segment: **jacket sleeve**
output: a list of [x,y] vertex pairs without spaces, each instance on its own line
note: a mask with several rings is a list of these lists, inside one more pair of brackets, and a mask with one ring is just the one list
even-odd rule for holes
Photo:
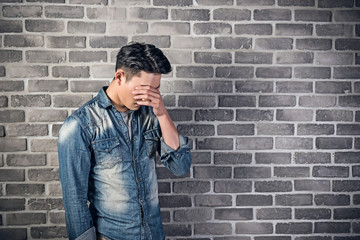
[[163,138],[161,137],[160,142],[161,140],[161,146],[160,157],[161,161],[164,165],[166,167],[175,175],[178,176],[182,176],[186,174],[189,170],[191,165],[192,159],[189,142],[188,143],[188,139],[179,133],[179,137],[180,147],[176,150],[173,149],[165,143]]
[[70,240],[76,239],[77,240],[84,239],[95,240],[96,238],[95,228],[93,226],[92,218],[87,204],[88,182],[91,163],[90,140],[86,135],[78,120],[71,115],[64,123],[59,132],[58,145],[59,167],[59,172],[63,196],[63,201],[65,209],[65,217],[68,236]]

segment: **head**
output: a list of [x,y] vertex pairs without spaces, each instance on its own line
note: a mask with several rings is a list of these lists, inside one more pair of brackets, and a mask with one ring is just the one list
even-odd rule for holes
[[128,109],[136,110],[139,106],[134,103],[132,92],[136,86],[143,85],[150,85],[154,87],[160,87],[160,83],[161,75],[171,72],[171,66],[168,60],[161,50],[150,44],[138,43],[130,43],[129,45],[123,46],[117,54],[115,71],[116,70],[115,76],[110,86],[116,90],[117,96],[116,98]]

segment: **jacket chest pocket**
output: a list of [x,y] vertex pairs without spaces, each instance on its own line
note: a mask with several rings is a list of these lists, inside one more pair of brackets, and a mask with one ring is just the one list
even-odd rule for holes
[[145,140],[146,148],[147,157],[152,158],[155,156],[156,152],[160,150],[160,138],[157,130],[149,130],[143,133],[143,135]]
[[121,152],[119,139],[116,137],[115,138],[111,138],[99,140],[92,142],[96,164],[97,164],[105,168],[113,168],[117,163],[122,161],[122,156]]

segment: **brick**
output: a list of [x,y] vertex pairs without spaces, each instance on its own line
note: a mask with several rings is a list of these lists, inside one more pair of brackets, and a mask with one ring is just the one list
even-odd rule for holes
[[317,110],[316,113],[316,121],[341,121],[339,122],[346,121],[353,121],[353,113],[352,111],[342,110]]
[[195,235],[227,235],[231,234],[232,230],[231,224],[229,223],[198,223],[194,225],[194,231]]
[[272,234],[273,232],[273,224],[271,223],[266,223],[248,222],[239,222],[235,224],[236,228],[235,230],[236,234]]
[[4,77],[6,74],[5,67],[4,66],[0,66],[0,77]]
[[59,224],[65,224],[65,212],[50,212],[50,223]]
[[254,135],[254,125],[252,124],[221,124],[217,126],[217,131],[218,135],[234,135],[234,134],[238,136],[245,135]]
[[360,105],[360,96],[354,95],[352,96],[339,96],[339,105],[343,107],[359,107]]
[[51,184],[50,182],[49,187],[49,195],[52,196],[60,196],[60,198],[62,194],[62,190],[60,184],[60,183]]
[[265,110],[251,109],[247,109],[241,110],[243,109],[239,110],[236,110],[236,121],[272,121],[274,117],[274,111],[272,110]]
[[[0,210],[3,211],[18,211],[25,210],[25,199],[17,198],[19,199],[14,198],[11,198],[7,199],[0,199]],[[2,237],[1,233],[0,234]]]
[[134,8],[130,8],[129,11],[129,15],[130,19],[142,19],[147,20],[164,19],[168,19],[168,13],[167,9],[163,8],[146,8],[136,7]]
[[[163,52],[168,59],[172,64],[190,64],[192,61],[192,54],[190,51],[174,50],[167,50],[165,48]],[[174,38],[171,45],[174,46],[175,40]],[[211,43],[210,45],[206,48],[210,48],[211,47]],[[209,41],[211,41],[210,39]],[[176,48],[178,48],[177,46]],[[205,44],[204,45],[205,47]]]
[[89,6],[86,10],[86,14],[89,19],[94,19],[113,20],[125,20],[126,18],[126,9],[124,8],[109,7],[105,8],[99,7],[101,8],[89,8]]
[[178,49],[194,49],[198,48],[203,49],[207,49],[211,48],[211,38],[203,37],[191,37],[175,36],[172,42],[173,47],[174,47]]
[[263,123],[259,123],[257,126],[257,135],[294,135],[294,125],[292,124],[277,124]]
[[277,149],[313,149],[313,139],[311,138],[290,137],[277,137],[275,143],[276,150]]
[[237,0],[236,3],[239,6],[271,6],[275,4],[275,1],[273,0]]
[[289,208],[265,208],[261,209],[257,209],[256,214],[256,219],[261,220],[267,220],[286,219],[291,219],[291,209]]
[[286,153],[280,152],[279,153],[273,152],[267,152],[269,153],[263,152],[255,153],[255,160],[256,164],[287,164],[291,163],[291,155],[290,153]]
[[212,96],[180,96],[179,99],[179,106],[194,107],[214,107],[215,105],[215,98]]
[[244,208],[240,209],[232,208],[221,209],[217,208],[219,209],[215,209],[215,219],[224,220],[235,220],[239,221],[244,220],[252,220],[253,218],[253,210],[250,208]]
[[15,125],[9,125],[7,128],[7,136],[13,137],[16,136],[44,136],[48,135],[48,126],[45,124],[19,124]]
[[308,234],[312,233],[312,223],[306,223],[308,222],[303,223],[299,223],[293,222],[295,223],[277,223],[275,232],[278,234]]
[[198,150],[199,149],[204,149],[223,150],[229,150],[233,149],[233,140],[229,138],[206,138],[202,140],[197,140],[196,145]]
[[337,135],[359,135],[360,133],[360,125],[358,124],[337,124]]
[[326,79],[330,78],[331,74],[331,69],[328,67],[295,67],[294,70],[294,74],[295,78],[315,79]]
[[70,51],[69,54],[69,62],[107,62],[107,53],[104,51]]
[[70,3],[73,4],[82,4],[97,5],[108,5],[108,0],[70,0]]
[[341,79],[358,79],[358,77],[360,74],[360,67],[335,67],[334,70],[334,78]]
[[67,110],[52,110],[46,109],[48,110],[35,109],[33,109],[28,112],[29,116],[29,122],[56,122],[63,121],[68,117],[68,113]]
[[234,170],[234,178],[243,178],[247,179],[252,178],[270,178],[271,176],[271,168],[269,167],[235,167]]
[[174,193],[205,193],[210,191],[210,182],[200,181],[187,181],[185,182],[174,182],[173,185],[173,189]]
[[44,77],[48,76],[48,67],[46,66],[35,65],[27,66],[22,66],[20,67],[15,65],[11,65],[6,68],[6,72],[7,76],[15,78],[23,78],[40,77]]
[[28,0],[28,2],[37,2],[52,3],[65,3],[65,0]]
[[[321,36],[335,36],[348,37],[352,37],[353,35],[353,26],[344,24],[323,24],[319,25],[316,25],[316,35]],[[338,41],[343,41],[339,39]],[[341,45],[338,47],[342,47]]]
[[296,100],[295,96],[285,95],[264,95],[259,97],[259,106],[262,107],[288,107],[295,106],[296,104]]
[[232,27],[230,24],[226,23],[219,23],[212,22],[208,23],[195,23],[193,27],[193,29],[194,33],[199,35],[202,34],[221,34],[223,35],[232,33]]
[[193,151],[192,154],[192,162],[195,164],[210,164],[211,160],[211,153],[209,152],[197,152]]
[[273,203],[272,196],[270,195],[255,195],[251,194],[253,195],[237,195],[236,200],[236,205],[239,206],[271,206]]
[[191,110],[185,109],[169,109],[168,111],[170,115],[172,120],[175,122],[187,121],[191,121],[192,119],[192,115],[193,115]]
[[355,177],[359,177],[360,175],[360,166],[352,166],[352,176]]
[[308,167],[274,167],[274,176],[277,177],[289,177],[293,178],[306,177],[310,177],[310,168]]
[[237,180],[235,181],[215,181],[214,186],[214,192],[217,193],[236,193],[251,192],[252,190],[252,185],[251,181],[245,181]]
[[159,196],[160,206],[161,204],[162,208],[172,208],[187,207],[191,207],[191,200],[190,196],[186,195],[174,195],[172,196]]
[[205,179],[209,178],[212,179],[216,179],[231,178],[232,171],[231,167],[220,167],[216,166],[202,167],[196,167],[195,165],[194,170],[194,176],[197,178],[201,179]]
[[18,167],[37,166],[42,166],[46,165],[46,155],[44,154],[8,154],[6,160],[7,165],[10,166]]
[[300,135],[333,135],[335,131],[334,129],[334,125],[328,124],[298,124],[297,130],[297,134]]
[[213,125],[207,125],[201,124],[203,125],[198,124],[194,125],[195,124],[187,125],[181,124],[177,126],[178,131],[183,133],[184,135],[189,136],[210,136],[215,135],[215,129]]
[[50,106],[51,102],[51,98],[50,95],[47,95],[43,94],[41,95],[12,95],[11,98],[11,106],[14,107],[46,107]]
[[185,35],[190,34],[190,24],[185,22],[154,22],[156,23],[152,23],[150,27],[150,33],[154,34],[175,35]]
[[79,107],[88,101],[91,100],[92,96],[90,95],[56,95],[54,99],[54,107]]
[[255,9],[254,12],[254,20],[261,21],[267,21],[271,20],[276,21],[282,21],[291,20],[291,11],[286,9]]
[[26,151],[27,149],[27,143],[26,139],[10,138],[0,138],[0,151],[5,152],[11,152],[22,151]]
[[[148,32],[148,24],[145,22],[121,22],[115,21],[117,22],[109,22],[108,25],[109,32],[113,32],[120,31],[125,34],[139,34]],[[103,40],[106,40],[106,44],[110,44],[115,48],[116,48],[114,41],[124,41],[120,38],[124,38],[122,37],[110,37],[104,36],[106,37],[101,37],[106,39]],[[101,41],[97,41],[99,45],[101,46]],[[117,49],[118,48],[123,45],[118,45]],[[125,41],[124,46],[126,43]]]
[[259,38],[255,40],[255,49],[266,50],[289,50],[293,48],[293,39],[289,38]]
[[201,206],[208,207],[212,207],[227,206],[231,206],[231,196],[225,195],[195,195],[194,200],[195,202],[195,206],[203,207]]
[[348,23],[359,22],[360,20],[360,11],[358,10],[338,10],[336,11],[335,12],[335,17],[334,15],[335,22],[350,22]]
[[349,177],[349,167],[339,166],[314,166],[313,169],[313,177],[339,177],[337,178],[345,177]]
[[174,211],[174,221],[177,222],[203,222],[207,220],[210,220],[212,216],[211,210],[209,209],[187,209],[185,210],[178,210]]
[[22,61],[22,51],[12,50],[0,50],[0,63],[13,62],[18,62]]
[[313,91],[313,83],[311,82],[292,81],[285,81],[283,82],[276,82],[276,91],[279,93],[312,93]]
[[0,33],[19,33],[23,31],[23,22],[20,20],[0,20]]
[[331,161],[331,156],[329,153],[315,152],[317,153],[311,152],[296,152],[295,155],[295,163],[300,164],[323,164],[330,163]]
[[[115,73],[114,69],[114,65],[93,65],[91,68],[91,76],[94,78],[113,78]],[[82,68],[86,68],[88,67],[84,67]]]
[[339,206],[350,205],[350,196],[348,195],[338,194],[340,195],[330,194],[317,194],[319,195],[315,195],[314,201],[316,205],[335,206]]
[[8,98],[5,96],[0,96],[0,107],[7,107],[8,105]]
[[272,53],[252,52],[235,52],[235,63],[239,63],[258,64],[271,64],[272,62],[273,55]]
[[[5,135],[5,130],[4,126],[0,126],[0,137],[4,137]],[[3,165],[3,155],[0,155],[1,156],[0,159],[0,167],[4,166]]]
[[32,139],[30,143],[30,147],[32,152],[57,152],[57,139]]
[[199,5],[210,6],[218,6],[227,5],[232,6],[233,4],[233,0],[197,0],[197,4]]
[[94,33],[105,33],[106,29],[106,23],[100,22],[89,22],[73,21],[69,21],[67,25],[67,32],[70,33],[87,33],[85,34]]
[[65,28],[64,23],[63,21],[53,20],[25,20],[25,29],[30,32],[62,32]]
[[281,36],[311,36],[312,34],[313,25],[311,24],[276,24],[275,33],[276,35]]
[[85,48],[86,46],[86,37],[78,36],[48,36],[50,37],[46,37],[46,46],[49,48]]
[[89,67],[85,66],[73,66],[75,67],[69,66],[55,66],[53,67],[52,68],[52,75],[55,77],[77,78],[87,78],[90,76],[89,71]]
[[105,36],[103,37],[90,37],[89,43],[91,48],[114,48],[118,49],[120,45],[121,46],[126,45],[128,40],[127,41],[127,37],[109,36]]
[[21,225],[38,224],[42,224],[46,223],[46,215],[43,213],[15,213],[11,214],[7,214],[6,217],[7,225]]
[[294,195],[288,194],[281,194],[275,196],[275,205],[286,206],[303,206],[312,205],[312,195],[310,194],[292,194]]
[[344,233],[350,233],[350,223],[346,222],[315,222],[314,229],[314,233],[337,233],[335,234]]
[[160,48],[166,48],[170,47],[170,36],[136,36],[131,40],[138,42],[146,42],[146,43],[155,45]]
[[250,49],[252,46],[252,39],[250,38],[240,38],[222,37],[216,37],[215,40],[215,48],[218,49]]
[[25,228],[4,228],[0,229],[0,236],[4,237],[6,239],[23,240],[28,239],[27,233],[27,229]]
[[216,165],[231,164],[249,164],[252,162],[252,158],[251,154],[245,153],[234,153],[230,152],[228,153],[214,153],[214,164]]
[[307,39],[296,39],[296,49],[301,50],[330,50],[332,47],[332,40],[330,39],[315,39],[309,38]]
[[359,219],[360,215],[360,209],[358,208],[336,208],[338,209],[334,209],[334,219]]
[[219,107],[255,107],[256,105],[256,100],[255,96],[248,96],[230,95],[220,95],[219,98],[219,104],[218,102]]
[[280,53],[276,53],[276,63],[283,64],[296,64],[309,63],[313,63],[314,55],[314,53],[310,52],[278,52]]
[[335,163],[345,163],[349,164],[354,163],[360,163],[360,156],[359,152],[336,152],[335,155]]
[[352,147],[352,138],[338,137],[317,137],[316,140],[316,148],[319,149],[351,149]]
[[199,66],[193,67],[182,67],[178,66],[180,67],[176,67],[176,76],[180,78],[208,78],[213,77],[213,68],[211,67],[197,67]]
[[57,125],[54,124],[52,127],[52,136],[57,137],[58,137],[59,132],[62,125],[61,124]]
[[195,121],[232,121],[234,118],[234,111],[230,109],[199,109],[195,111]]
[[259,150],[272,149],[273,147],[273,139],[269,137],[243,137],[241,138],[236,138],[236,149],[239,150]]
[[67,237],[66,228],[67,227],[61,226],[35,227],[36,226],[32,227],[31,226],[30,233],[33,238],[56,238],[65,238]]
[[102,88],[100,87],[106,86],[109,84],[108,81],[100,81],[92,80],[89,85],[89,81],[71,81],[70,86],[71,91],[74,92],[97,92]]
[[68,88],[68,82],[65,80],[29,80],[28,83],[28,90],[31,92],[63,92],[67,90]]
[[299,21],[318,22],[331,22],[332,16],[332,15],[331,11],[323,10],[295,10],[295,21]]
[[250,10],[246,9],[233,9],[227,8],[229,9],[223,8],[218,8],[213,11],[213,16],[214,20],[218,20],[235,21],[241,21],[250,20],[251,12]]
[[[193,90],[196,92],[204,93],[207,92],[212,92],[219,93],[217,92],[232,93],[233,91],[233,83],[230,81],[211,81],[201,80],[199,81],[195,81],[194,83]],[[190,89],[186,92],[192,92],[192,90]],[[173,87],[172,87],[173,89],[175,88]]]
[[171,12],[171,19],[173,20],[192,21],[209,21],[210,19],[210,11],[207,9],[172,9]]
[[254,76],[254,67],[250,67],[244,66],[246,67],[217,67],[216,70],[216,77],[223,78],[240,78],[244,79],[253,78]]
[[351,65],[353,61],[353,55],[349,53],[336,53],[326,52],[324,53],[317,53],[315,62],[317,63],[315,64],[326,65]]
[[235,88],[236,92],[261,92],[259,93],[273,92],[273,84],[272,82],[258,81],[236,81],[235,84]]
[[321,8],[339,8],[346,7],[350,8],[354,6],[354,5],[353,1],[345,1],[327,0],[319,0],[318,7]]
[[195,52],[194,55],[194,59],[195,63],[200,63],[219,64],[230,64],[232,61],[232,57],[231,53],[223,52],[218,52],[220,53],[214,52]]
[[295,180],[294,182],[294,186],[296,191],[330,191],[330,181],[324,180]]
[[165,104],[166,107],[174,107],[175,105],[175,96],[173,95],[165,95],[167,96],[163,96],[163,100]]
[[192,1],[190,0],[171,0],[173,1],[165,0],[154,0],[153,4],[155,5],[153,6],[192,6]]
[[8,196],[21,196],[40,195],[44,195],[45,191],[45,187],[44,184],[7,184],[6,187],[6,192]]
[[25,170],[11,169],[0,169],[0,182],[21,182],[25,181]]
[[279,0],[278,5],[281,6],[301,6],[308,7],[315,6],[315,0]]
[[66,58],[66,53],[62,51],[26,51],[25,55],[26,57],[26,61],[30,63],[61,63],[65,62]]
[[272,26],[269,24],[235,24],[234,30],[237,35],[247,34],[252,35],[271,35],[272,33]]
[[25,120],[25,114],[23,110],[2,110],[4,111],[0,111],[0,122],[11,123],[20,122],[24,122]]
[[41,17],[42,13],[42,7],[40,6],[3,6],[2,10],[3,12],[3,16],[13,18],[13,17],[18,18],[22,18],[33,17],[31,18]]
[[337,192],[351,192],[360,191],[360,181],[356,180],[334,180],[333,182],[332,191]]
[[318,93],[323,93],[340,94],[347,93],[351,92],[351,83],[349,82],[333,82],[325,81],[323,82],[317,81],[315,87],[315,92]]
[[164,226],[164,230],[166,235],[169,236],[190,236],[191,234],[191,225],[172,224],[167,224],[165,225]]
[[83,18],[84,16],[84,9],[83,7],[75,6],[46,6],[45,9],[45,16],[48,18]]
[[47,181],[45,182],[52,181],[59,181],[59,169],[53,168],[48,168],[44,169],[28,169],[28,177],[30,181]]

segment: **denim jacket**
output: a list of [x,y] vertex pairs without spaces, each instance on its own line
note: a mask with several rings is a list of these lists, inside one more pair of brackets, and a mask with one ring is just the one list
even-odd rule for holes
[[188,173],[191,163],[191,154],[187,138],[179,134],[180,148],[174,151],[163,140],[159,123],[151,107],[143,106],[133,113],[131,127],[132,138],[130,139],[127,125],[125,124],[121,115],[111,103],[105,92],[107,87],[103,87],[95,98],[86,103],[66,119],[59,133],[58,145],[60,174],[67,229],[69,239],[79,239],[95,240],[98,233],[106,239],[123,240],[149,239],[156,240],[165,239],[158,197],[158,190],[155,157],[158,151],[161,162],[175,175],[179,176]]

